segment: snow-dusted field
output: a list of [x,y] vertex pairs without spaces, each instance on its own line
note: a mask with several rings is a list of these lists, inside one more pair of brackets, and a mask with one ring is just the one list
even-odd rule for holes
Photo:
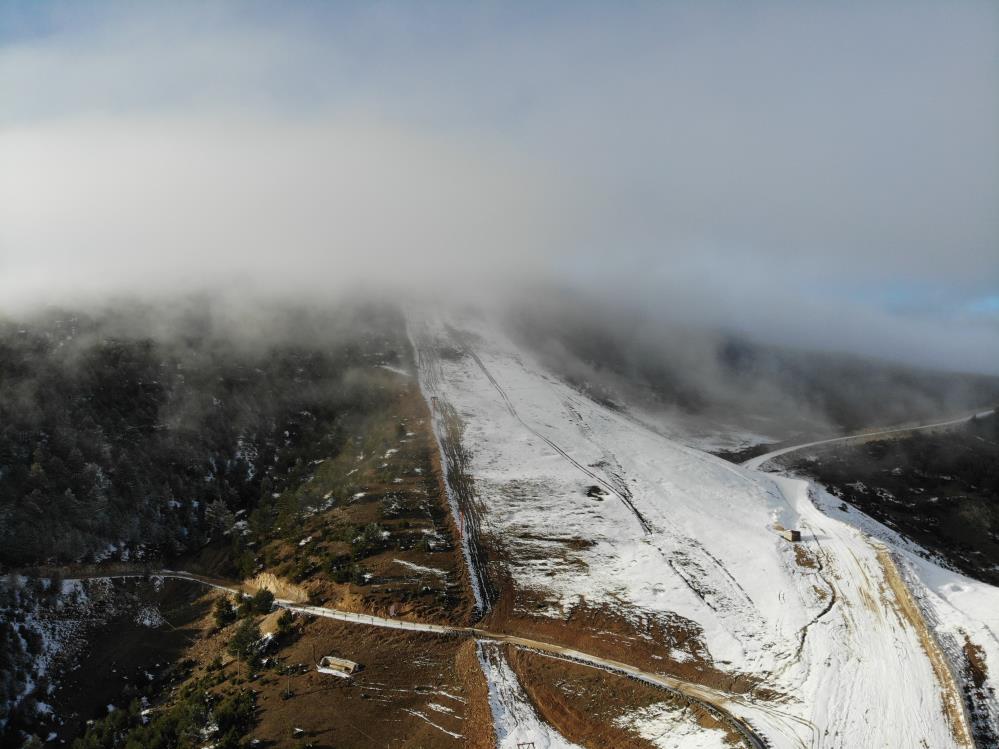
[[578,745],[568,741],[539,718],[502,653],[501,646],[495,643],[479,641],[477,645],[478,657],[488,685],[490,706],[497,740],[498,749],[517,749],[519,743],[533,742],[535,749],[581,749]]
[[[820,490],[796,479],[778,478],[728,463],[660,436],[630,417],[596,403],[551,376],[497,330],[478,319],[413,322],[420,346],[449,352],[436,358],[440,376],[434,390],[459,413],[482,514],[482,533],[503,541],[507,571],[515,589],[544,604],[530,613],[558,618],[580,603],[611,606],[645,632],[650,618],[697,635],[690,640],[658,641],[662,654],[679,663],[700,658],[729,673],[750,674],[781,697],[771,700],[733,696],[729,709],[752,723],[776,747],[950,747],[967,745],[961,704],[946,673],[930,659],[939,649],[892,585],[894,565],[884,545],[856,527],[815,507],[833,501]],[[901,577],[925,582],[915,591],[921,606],[937,612],[936,631],[965,629],[985,650],[990,664],[997,667],[995,591],[899,551]],[[777,533],[780,526],[802,530],[802,543],[790,544]]]
[[699,725],[680,708],[669,703],[663,702],[635,710],[616,720],[617,724],[633,731],[658,749],[728,749],[731,745],[727,743],[725,733],[719,730],[705,728]]

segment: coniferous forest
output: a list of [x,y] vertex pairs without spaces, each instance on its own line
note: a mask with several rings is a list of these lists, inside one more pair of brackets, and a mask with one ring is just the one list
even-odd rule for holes
[[0,322],[0,565],[7,569],[36,564],[170,557],[200,546],[213,531],[230,527],[233,513],[251,511],[280,488],[281,481],[315,452],[334,453],[352,414],[364,410],[366,400],[377,396],[356,373],[357,367],[397,356],[399,327],[393,313],[378,309],[305,313],[285,308],[256,339],[238,339],[211,304],[204,302],[178,312],[138,306],[129,315],[48,313],[30,322]]

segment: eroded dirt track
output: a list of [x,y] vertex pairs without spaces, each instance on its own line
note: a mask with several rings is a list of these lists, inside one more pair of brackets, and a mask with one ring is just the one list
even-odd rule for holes
[[970,728],[970,719],[965,709],[961,691],[954,676],[945,653],[927,624],[919,606],[899,572],[897,565],[890,552],[885,547],[878,547],[877,556],[885,572],[885,578],[892,592],[900,614],[918,633],[920,643],[930,662],[940,686],[943,709],[956,739],[961,746],[975,747]]
[[473,481],[467,470],[468,457],[461,439],[462,426],[460,416],[447,400],[440,389],[440,355],[433,341],[424,340],[421,333],[410,328],[410,337],[420,385],[433,421],[432,427],[440,450],[446,490],[450,506],[459,535],[479,618],[489,611],[498,596],[498,588],[489,573],[489,559],[481,535],[482,519]]

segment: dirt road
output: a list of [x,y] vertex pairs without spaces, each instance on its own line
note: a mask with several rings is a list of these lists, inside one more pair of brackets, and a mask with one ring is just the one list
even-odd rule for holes
[[[274,599],[275,606],[305,615],[327,618],[366,626],[422,632],[430,634],[469,637],[508,644],[544,653],[612,673],[625,676],[662,689],[699,705],[738,732],[749,749],[766,749],[767,745],[763,738],[747,723],[731,713],[727,706],[735,701],[744,702],[745,698],[671,676],[648,672],[626,663],[601,657],[552,643],[471,627],[459,627],[401,620],[305,604],[283,599]],[[150,571],[142,569],[131,572],[125,571],[109,574],[89,573],[75,577],[67,574],[65,580],[143,578],[165,578],[190,581],[236,596],[249,596],[252,592],[238,583],[216,579],[183,571],[165,569]]]
[[952,426],[967,422],[976,417],[984,417],[994,413],[994,408],[973,414],[967,415],[945,421],[922,425],[899,427],[871,432],[843,436],[785,447],[750,459],[740,464],[744,467],[759,470],[768,462],[777,457],[808,448],[852,441],[862,442],[877,438],[945,427]]

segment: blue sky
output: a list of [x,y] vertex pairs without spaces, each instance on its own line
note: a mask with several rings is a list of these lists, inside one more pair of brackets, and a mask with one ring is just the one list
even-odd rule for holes
[[238,283],[301,290],[318,276],[383,284],[431,286],[445,277],[482,290],[543,278],[645,306],[661,315],[740,329],[783,342],[842,348],[942,366],[999,371],[999,10],[993,3],[635,3],[631,4],[529,3],[45,3],[0,1],[0,190],[0,297],[12,304],[131,290],[169,292],[204,283]]

